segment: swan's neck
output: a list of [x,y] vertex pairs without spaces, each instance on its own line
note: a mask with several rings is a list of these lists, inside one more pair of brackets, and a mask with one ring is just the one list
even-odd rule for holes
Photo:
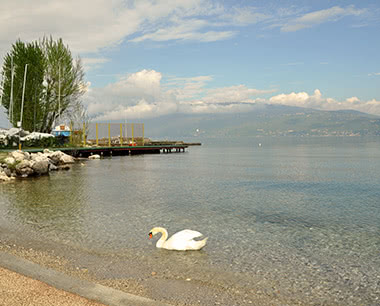
[[157,228],[157,231],[161,233],[162,234],[161,238],[157,241],[156,246],[156,247],[161,248],[167,239],[168,237],[168,233],[166,229],[164,228]]

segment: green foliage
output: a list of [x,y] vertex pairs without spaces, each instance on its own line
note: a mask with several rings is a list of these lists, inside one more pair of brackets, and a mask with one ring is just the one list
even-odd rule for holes
[[45,55],[47,63],[45,74],[45,79],[46,83],[45,88],[45,110],[44,125],[40,132],[50,133],[54,122],[55,122],[65,115],[70,118],[73,109],[77,108],[78,104],[81,105],[79,98],[84,94],[84,74],[80,59],[79,58],[75,61],[73,60],[72,55],[68,47],[64,45],[62,39],[55,41],[51,38],[44,38],[40,43],[42,49]]
[[[45,58],[40,48],[37,43],[24,43],[19,40],[12,46],[12,51],[6,55],[3,67],[5,74],[3,97],[3,104],[6,109],[10,122],[15,126],[18,121],[20,121],[23,85],[25,70],[25,65],[28,64],[25,91],[23,118],[23,128],[26,130],[33,130],[35,123],[37,130],[41,119],[40,105],[43,94],[43,81],[45,66]],[[11,98],[12,76],[12,67],[13,69],[13,108],[10,104]]]
[[[25,65],[28,64],[26,78],[24,105],[22,127],[24,130],[50,133],[54,123],[60,124],[59,118],[72,113],[72,110],[81,104],[80,99],[84,92],[84,72],[79,58],[74,61],[71,53],[68,47],[64,45],[62,39],[55,41],[51,38],[43,38],[40,42],[24,43],[19,40],[13,45],[11,50],[5,57],[3,68],[5,73],[3,103],[11,123],[16,126],[17,121],[21,121],[20,118]],[[12,74],[13,76],[13,108],[11,102]]]

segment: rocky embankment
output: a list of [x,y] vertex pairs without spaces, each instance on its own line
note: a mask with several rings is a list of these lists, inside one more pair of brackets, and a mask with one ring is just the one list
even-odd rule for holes
[[24,152],[19,150],[9,153],[7,157],[0,159],[0,182],[9,181],[18,177],[24,178],[31,176],[37,176],[47,174],[51,171],[58,170],[66,170],[70,168],[69,164],[75,163],[75,158],[60,151],[51,151],[46,148],[43,152],[33,153]]

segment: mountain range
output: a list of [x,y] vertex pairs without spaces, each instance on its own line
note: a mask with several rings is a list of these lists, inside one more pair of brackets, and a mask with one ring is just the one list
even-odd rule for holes
[[148,119],[144,119],[146,136],[156,138],[169,137],[191,137],[195,136],[216,137],[236,137],[241,136],[245,137],[274,136],[369,136],[380,135],[380,117],[352,110],[326,111],[291,106],[266,104],[256,107],[253,111],[242,113],[193,114],[174,114]]

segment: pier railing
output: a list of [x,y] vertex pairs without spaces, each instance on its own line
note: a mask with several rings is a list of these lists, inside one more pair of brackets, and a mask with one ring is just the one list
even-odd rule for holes
[[73,146],[86,146],[90,145],[103,146],[144,146],[144,123],[88,123],[81,126],[70,126],[70,144]]

